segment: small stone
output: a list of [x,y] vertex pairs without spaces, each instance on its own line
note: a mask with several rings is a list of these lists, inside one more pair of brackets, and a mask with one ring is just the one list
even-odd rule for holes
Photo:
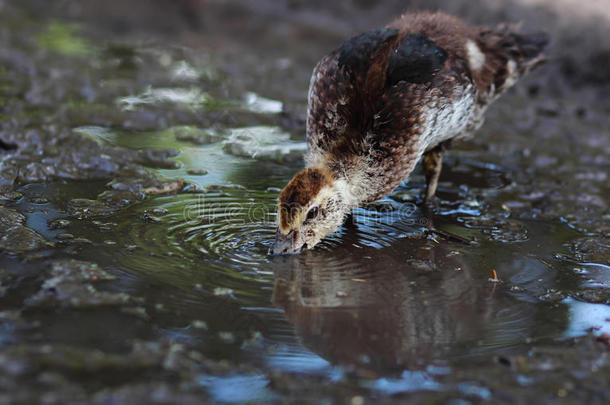
[[123,313],[135,316],[142,319],[147,320],[150,318],[146,311],[146,309],[142,307],[124,307],[119,310]]
[[174,194],[182,190],[186,184],[183,179],[173,179],[175,180],[161,181],[154,185],[142,189],[142,192],[149,195]]
[[113,228],[117,226],[117,223],[111,222],[93,221],[93,222],[98,228],[101,232],[108,232],[112,230]]
[[355,396],[351,398],[351,405],[363,405],[364,403],[364,398],[361,396]]
[[60,229],[64,229],[68,227],[71,223],[72,222],[66,219],[57,219],[49,223],[48,227],[52,230]]
[[0,206],[0,251],[5,251],[14,254],[22,254],[28,252],[33,252],[49,246],[45,238],[32,229],[24,226],[25,218],[22,214],[14,210]]
[[35,307],[47,307],[51,305],[57,305],[76,308],[124,305],[131,302],[139,302],[139,300],[122,292],[98,291],[93,284],[102,281],[115,279],[115,277],[94,263],[72,260],[53,261],[45,273],[45,278],[38,292],[25,301],[26,306]]
[[189,169],[188,171],[187,169],[187,174],[192,175],[207,175],[208,173],[208,171],[204,169]]
[[199,320],[195,320],[191,322],[191,326],[196,329],[208,330],[208,326],[206,322]]
[[56,234],[56,238],[60,240],[71,240],[75,238],[76,237],[72,234],[68,233],[61,233],[57,235]]
[[228,288],[219,287],[215,287],[213,292],[215,296],[219,296],[234,297],[234,293],[232,289]]
[[157,207],[150,210],[150,213],[154,214],[152,215],[161,216],[166,215],[168,212],[168,210],[164,208]]
[[211,130],[205,130],[194,127],[186,126],[181,127],[171,128],[169,129],[174,131],[176,141],[188,142],[197,145],[202,145],[212,143],[217,141],[221,138]]
[[225,343],[230,344],[235,342],[235,337],[233,333],[231,332],[219,332],[218,335],[221,340]]
[[152,223],[156,224],[161,222],[161,219],[155,216],[153,216],[148,213],[144,213],[142,217],[145,222]]
[[72,216],[78,219],[86,219],[95,217],[106,216],[111,215],[114,211],[114,209],[109,207],[101,201],[86,199],[72,199],[68,204],[68,213]]
[[77,237],[72,240],[73,243],[84,244],[92,244],[92,241],[86,238],[82,237]]
[[20,200],[23,196],[23,194],[19,192],[13,191],[7,191],[9,192],[0,193],[0,202],[4,201],[11,202],[16,202]]

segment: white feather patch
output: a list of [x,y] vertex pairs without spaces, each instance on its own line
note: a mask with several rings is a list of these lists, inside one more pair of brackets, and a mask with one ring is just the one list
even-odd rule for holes
[[437,145],[442,142],[455,137],[463,131],[472,117],[475,105],[475,93],[471,85],[464,87],[457,87],[454,91],[453,97],[454,102],[450,102],[445,98],[435,97],[428,102],[429,107],[424,110],[423,115],[425,120],[424,129],[422,133],[422,146],[424,151]]
[[471,69],[476,71],[481,69],[485,62],[486,58],[484,53],[480,49],[474,41],[468,40],[466,43],[466,49],[468,57],[468,61]]

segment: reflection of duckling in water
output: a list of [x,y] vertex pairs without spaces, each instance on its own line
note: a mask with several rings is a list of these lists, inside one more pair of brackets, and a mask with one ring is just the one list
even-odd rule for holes
[[456,18],[442,13],[404,14],[386,28],[369,31],[350,39],[321,60],[314,70],[310,84],[307,126],[307,168],[296,174],[280,194],[277,235],[272,253],[279,254],[296,252],[312,247],[340,226],[346,214],[354,208],[379,199],[391,192],[410,174],[421,156],[427,184],[426,201],[434,196],[440,174],[443,148],[452,140],[472,134],[483,123],[483,115],[488,105],[526,73],[544,59],[540,54],[547,41],[544,34],[520,35],[503,26],[493,30],[469,26]]
[[487,332],[480,326],[485,324],[496,305],[486,284],[480,287],[459,254],[449,254],[445,244],[430,246],[434,243],[421,238],[402,242],[410,244],[410,251],[392,246],[381,249],[368,248],[354,249],[349,243],[340,245],[334,250],[287,258],[289,266],[282,262],[275,274],[273,303],[283,309],[289,321],[293,323],[303,345],[334,364],[340,365],[366,376],[398,372],[406,368],[414,368],[435,358],[440,358],[461,347],[469,347]]

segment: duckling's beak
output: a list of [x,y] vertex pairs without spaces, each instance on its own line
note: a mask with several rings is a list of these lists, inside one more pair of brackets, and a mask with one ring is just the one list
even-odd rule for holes
[[274,244],[270,251],[270,255],[275,255],[290,254],[299,253],[307,248],[306,243],[301,246],[296,246],[297,234],[295,230],[291,230],[288,234],[282,234],[279,228],[276,233],[276,236]]

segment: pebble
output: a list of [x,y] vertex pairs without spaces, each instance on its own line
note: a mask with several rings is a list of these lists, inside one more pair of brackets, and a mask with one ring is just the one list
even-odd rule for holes
[[191,326],[196,329],[208,330],[208,326],[207,323],[201,320],[195,320],[191,322]]
[[94,243],[90,240],[86,238],[82,237],[77,237],[72,240],[73,243],[84,244],[91,244]]
[[225,343],[230,344],[235,342],[235,337],[233,333],[231,332],[219,332],[218,335],[221,340]]
[[187,174],[192,175],[207,175],[208,173],[208,171],[204,169],[189,169],[188,171],[187,169]]
[[168,212],[168,210],[164,208],[157,207],[150,210],[150,213],[154,214],[152,215],[161,216],[166,215]]
[[52,230],[61,229],[68,227],[71,223],[72,222],[66,219],[57,219],[49,223],[48,227]]

